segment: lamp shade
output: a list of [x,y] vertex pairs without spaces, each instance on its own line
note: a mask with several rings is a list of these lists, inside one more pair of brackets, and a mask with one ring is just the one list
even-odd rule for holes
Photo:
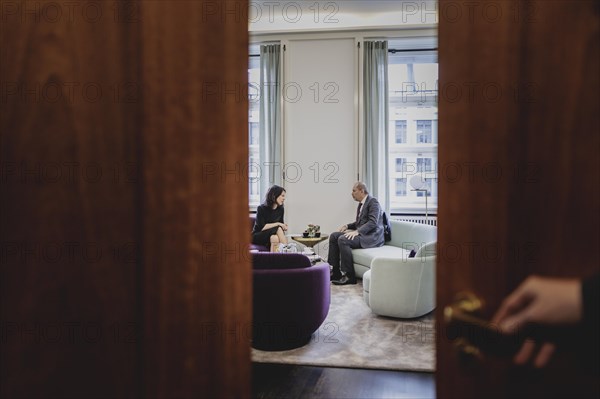
[[428,185],[425,179],[420,175],[415,175],[410,178],[409,185],[415,190],[424,190],[428,189]]

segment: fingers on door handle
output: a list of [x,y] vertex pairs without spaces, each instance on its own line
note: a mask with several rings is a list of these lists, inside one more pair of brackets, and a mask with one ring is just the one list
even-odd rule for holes
[[484,301],[476,295],[470,292],[461,292],[456,296],[454,301],[444,308],[444,317],[446,338],[452,340],[456,348],[463,357],[483,359],[483,353],[497,355],[512,356],[520,347],[524,339],[524,335],[516,334],[507,334],[500,332],[499,328],[479,316],[484,308]]

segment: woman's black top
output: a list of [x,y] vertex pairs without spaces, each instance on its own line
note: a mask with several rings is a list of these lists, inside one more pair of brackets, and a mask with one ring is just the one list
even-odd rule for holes
[[279,222],[284,224],[284,208],[278,206],[277,208],[273,209],[265,205],[260,205],[257,209],[256,219],[252,233],[252,240],[253,244],[269,246],[270,244],[270,236],[276,234],[278,227],[271,228],[263,231],[262,229],[266,224]]

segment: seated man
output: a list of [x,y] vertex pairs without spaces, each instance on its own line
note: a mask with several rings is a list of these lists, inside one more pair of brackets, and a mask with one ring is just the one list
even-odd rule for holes
[[369,195],[366,185],[362,182],[358,182],[353,185],[352,194],[353,199],[359,203],[355,222],[342,226],[338,232],[332,233],[329,239],[329,250],[328,263],[333,266],[332,282],[337,285],[356,284],[356,278],[353,263],[353,259],[351,250],[357,248],[369,248],[382,246],[384,243],[384,230],[382,218],[382,211],[379,203],[377,199]]

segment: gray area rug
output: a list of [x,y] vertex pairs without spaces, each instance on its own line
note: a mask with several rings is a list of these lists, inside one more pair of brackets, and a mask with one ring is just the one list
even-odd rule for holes
[[435,372],[435,323],[433,313],[414,319],[397,319],[374,315],[362,299],[362,280],[356,285],[338,286],[332,285],[331,307],[327,318],[308,344],[303,347],[287,351],[271,352],[252,349],[252,361],[262,363],[278,363],[319,366]]

